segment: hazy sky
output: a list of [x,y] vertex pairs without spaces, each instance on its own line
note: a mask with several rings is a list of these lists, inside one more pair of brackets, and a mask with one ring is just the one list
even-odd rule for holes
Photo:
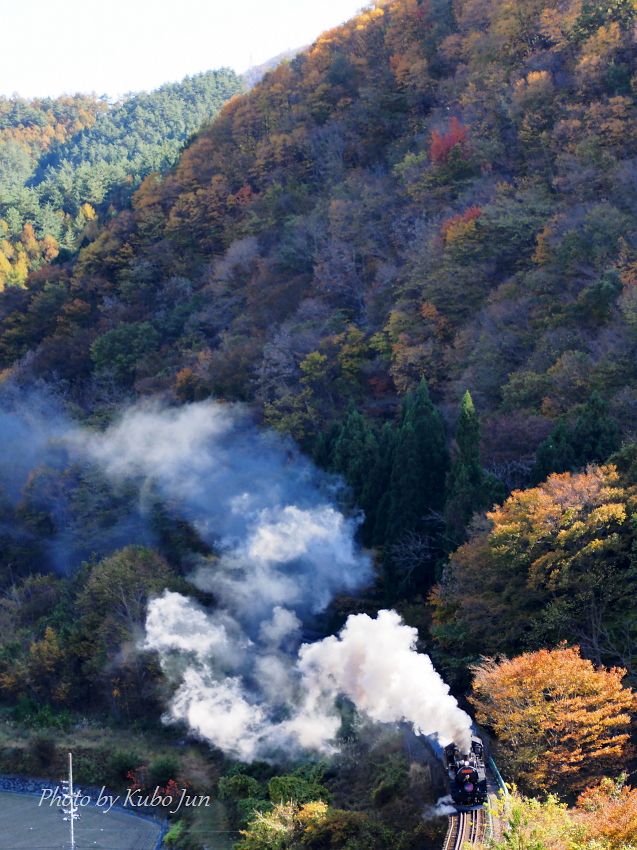
[[164,82],[177,80],[187,75],[226,65],[242,71],[288,49],[309,43],[324,30],[345,21],[366,4],[364,0],[19,0],[12,2],[4,1],[0,18],[3,36],[0,51],[0,93],[7,95],[18,93],[24,96],[54,95],[77,91],[116,95],[135,90],[154,88]]

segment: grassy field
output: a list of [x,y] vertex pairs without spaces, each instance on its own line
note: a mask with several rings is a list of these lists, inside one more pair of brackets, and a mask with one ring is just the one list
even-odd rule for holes
[[[67,772],[67,752],[73,751],[76,778],[79,783],[100,787],[104,784],[111,786],[115,784],[115,778],[109,773],[109,762],[115,752],[136,752],[138,765],[148,765],[156,758],[173,757],[178,760],[183,778],[198,789],[198,793],[210,793],[215,790],[220,771],[221,761],[210,753],[210,749],[192,742],[184,744],[168,729],[162,727],[152,730],[135,730],[105,726],[96,721],[78,723],[66,731],[55,729],[29,729],[11,720],[9,710],[0,711],[0,774],[44,777],[57,780]],[[37,739],[46,738],[55,742],[54,752],[49,752],[46,762],[38,756]],[[117,786],[113,789],[121,793],[125,788]]]
[[[40,805],[40,797],[0,792],[0,850],[69,850],[69,824],[63,821],[60,809],[46,804]],[[80,819],[76,824],[76,850],[153,850],[159,834],[159,827],[151,822],[121,811],[104,812],[94,807],[84,807]]]

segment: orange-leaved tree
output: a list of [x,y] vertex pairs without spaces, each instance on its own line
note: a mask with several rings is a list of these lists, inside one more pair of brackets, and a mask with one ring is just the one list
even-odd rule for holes
[[584,791],[577,801],[577,820],[585,829],[586,835],[606,850],[625,850],[630,847],[637,846],[637,788],[626,785],[626,776],[613,780],[605,777],[599,784]]
[[637,529],[637,487],[613,465],[587,467],[585,472],[554,474],[536,488],[514,491],[504,503],[487,514],[486,522],[476,527],[470,540],[452,555],[439,588],[431,599],[435,606],[434,632],[441,646],[452,656],[510,655],[567,640],[580,645],[585,655],[599,664],[625,666],[632,675],[637,669],[637,625],[634,602],[637,589],[636,533]]
[[610,772],[616,772],[625,764],[630,752],[630,713],[636,705],[634,692],[621,684],[626,670],[598,668],[580,656],[579,648],[562,646],[556,649],[526,653],[510,660],[486,659],[474,667],[473,691],[470,699],[475,708],[478,721],[491,727],[498,737],[498,756],[506,772],[526,789],[538,790],[557,789],[576,793]]

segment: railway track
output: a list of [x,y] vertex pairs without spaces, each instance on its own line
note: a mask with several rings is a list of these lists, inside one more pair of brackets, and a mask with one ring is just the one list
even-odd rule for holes
[[464,812],[460,811],[449,817],[449,827],[443,848],[443,850],[462,850],[465,846],[478,844],[483,840],[487,823],[486,812],[484,808]]

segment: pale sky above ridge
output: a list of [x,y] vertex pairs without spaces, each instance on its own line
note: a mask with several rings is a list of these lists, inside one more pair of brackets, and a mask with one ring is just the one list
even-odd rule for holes
[[163,83],[180,80],[185,76],[227,65],[241,72],[286,50],[311,43],[321,32],[347,20],[367,4],[362,0],[172,0],[22,0],[16,3],[0,0],[3,6],[0,18],[3,36],[0,52],[0,94],[30,97],[80,92],[93,92],[113,97],[133,91],[154,89]]

